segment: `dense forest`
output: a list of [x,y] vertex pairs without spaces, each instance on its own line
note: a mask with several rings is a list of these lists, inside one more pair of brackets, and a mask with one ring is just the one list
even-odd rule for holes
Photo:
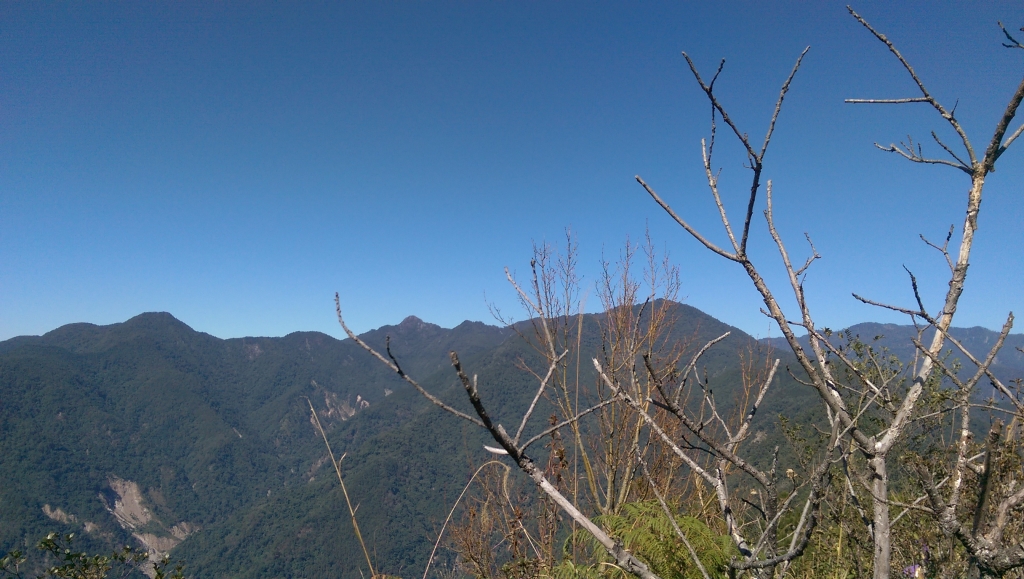
[[[311,420],[307,399],[312,403],[338,457],[365,536],[380,571],[403,576],[421,574],[446,515],[476,467],[488,460],[483,436],[430,404],[350,340],[340,341],[320,333],[295,333],[285,337],[222,340],[194,331],[168,314],[153,313],[110,326],[71,324],[39,337],[19,337],[0,344],[0,550],[32,553],[35,543],[51,532],[76,533],[76,548],[104,553],[124,545],[168,554],[194,577],[315,577],[327,574],[358,578],[361,555],[323,444]],[[462,403],[448,359],[449,350],[458,350],[479,376],[499,420],[519,414],[533,395],[532,378],[521,366],[538,356],[520,334],[529,324],[503,328],[468,321],[449,331],[409,316],[403,323],[366,333],[360,338],[381,347],[389,336],[392,351],[408,373],[428,377],[422,383],[437,395]],[[730,331],[729,337],[705,355],[701,367],[725,404],[734,402],[743,356],[768,354],[766,345],[685,305],[672,304],[673,330],[670,339],[692,346]],[[788,448],[778,418],[800,421],[812,407],[808,392],[780,373],[778,394],[760,411],[757,446],[766,458],[775,444]],[[600,351],[603,314],[583,316],[581,340],[592,353]],[[978,329],[962,332],[966,339],[988,341],[992,333]],[[1005,372],[1021,369],[1020,358],[1009,358]],[[453,551],[443,548],[441,560],[451,560]],[[593,382],[593,371],[581,378]]]

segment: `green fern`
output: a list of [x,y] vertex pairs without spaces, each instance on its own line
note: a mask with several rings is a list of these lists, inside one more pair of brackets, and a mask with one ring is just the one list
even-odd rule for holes
[[[595,517],[595,521],[634,554],[648,563],[653,571],[664,579],[699,579],[701,575],[685,546],[677,535],[660,504],[654,501],[624,504],[618,513]],[[608,579],[628,576],[614,562],[601,545],[588,533],[579,529],[566,540],[564,560],[551,570],[554,579]],[[711,577],[726,577],[726,566],[734,551],[728,537],[717,535],[700,520],[686,516],[676,516],[676,522],[691,544]],[[589,552],[592,561],[589,565],[572,561],[572,545],[583,545]]]

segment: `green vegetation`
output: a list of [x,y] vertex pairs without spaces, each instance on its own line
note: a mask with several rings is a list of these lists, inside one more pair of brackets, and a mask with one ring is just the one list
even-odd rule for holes
[[109,577],[134,578],[149,576],[153,579],[184,579],[184,568],[180,564],[171,568],[167,557],[152,563],[148,554],[126,546],[109,554],[91,555],[73,548],[74,534],[61,535],[50,533],[37,544],[38,557],[30,557],[17,549],[0,558],[0,578],[21,579],[29,568],[43,569],[43,573],[36,576],[41,579],[45,577],[64,579],[105,579]]
[[[598,516],[594,519],[615,536],[621,538],[624,546],[644,559],[660,577],[676,579],[700,579],[701,575],[692,561],[686,548],[680,540],[660,504],[656,500],[624,504],[620,512]],[[676,524],[687,537],[705,567],[714,577],[725,577],[727,561],[737,554],[728,537],[714,533],[704,522],[692,516],[676,516]],[[583,544],[590,550],[589,558],[598,562],[587,565],[574,564],[570,555],[552,570],[555,577],[630,577],[614,566],[602,547],[583,531],[576,531],[575,536],[566,541],[566,545]]]
[[[367,546],[381,573],[419,577],[450,507],[477,465],[487,460],[484,436],[430,405],[353,344],[316,333],[297,333],[281,338],[218,339],[194,331],[167,314],[146,314],[112,326],[70,325],[40,337],[24,337],[0,343],[0,552],[32,553],[39,537],[75,534],[75,553],[112,553],[126,546],[142,547],[132,534],[168,539],[183,531],[187,537],[169,551],[195,577],[359,577],[362,554],[353,534],[345,502],[304,397],[312,402],[340,462]],[[536,361],[536,352],[513,332],[473,322],[446,330],[413,319],[363,335],[380,347],[388,334],[396,357],[432,391],[469,411],[446,357],[450,348],[466,353],[463,360],[479,374],[483,394],[501,421],[510,422],[523,411],[534,391],[531,375],[516,368],[520,361]],[[734,333],[703,359],[707,375],[725,404],[734,400],[741,373],[736,361],[758,347],[755,341],[688,306],[673,305],[676,322],[668,339],[693,344],[730,330]],[[756,427],[764,435],[751,448],[767,460],[772,447],[782,442],[782,461],[797,460],[775,419],[782,413],[801,425],[813,417],[808,390],[780,375],[779,393],[762,408]],[[135,482],[150,518],[125,528],[110,511],[119,500],[115,480]],[[600,316],[584,316],[582,344],[592,352],[600,349]],[[667,548],[672,540],[654,517],[636,539]],[[651,509],[650,502],[638,502],[607,518],[608,525],[629,521],[631,509]],[[434,566],[439,572],[454,561],[447,534]],[[563,530],[552,545],[575,544]],[[542,401],[538,416],[551,414],[550,401]],[[658,561],[657,552],[640,550],[641,555]],[[544,461],[551,448],[533,450]],[[494,556],[509,562],[509,553],[499,550]],[[594,380],[585,367],[580,380]],[[454,526],[465,523],[461,508]]]

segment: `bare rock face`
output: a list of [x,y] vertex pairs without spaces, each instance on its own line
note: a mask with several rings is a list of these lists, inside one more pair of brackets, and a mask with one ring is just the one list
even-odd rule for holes
[[[349,401],[349,399],[341,399],[337,394],[322,388],[315,380],[311,380],[311,385],[322,391],[324,398],[324,405],[327,410],[317,410],[318,416],[327,421],[334,419],[345,421],[356,415],[356,413],[369,407],[370,403],[357,393],[354,403]],[[309,421],[315,426],[315,419],[311,416]]]
[[[181,522],[168,529],[164,523],[156,518],[144,503],[144,495],[136,482],[112,476],[108,481],[109,493],[100,493],[100,499],[122,528],[130,532],[135,539],[147,550],[151,564],[144,571],[152,578],[155,574],[152,564],[160,560],[190,535],[200,529],[197,525],[187,522]],[[57,509],[55,515],[63,512]]]
[[263,352],[259,344],[245,344],[243,347],[246,355],[249,360],[252,361],[259,357]]
[[[52,520],[68,525],[76,525],[79,521],[78,516],[68,513],[59,507],[53,507],[48,504],[44,504],[42,510],[45,515]],[[98,535],[111,540],[114,536],[108,532],[104,532],[102,528],[94,522],[88,521],[82,521],[82,527],[85,532],[92,535]]]
[[179,540],[183,540],[200,529],[197,525],[186,522],[181,522],[170,529],[171,534]]
[[142,505],[143,497],[137,483],[112,476],[108,481],[110,489],[116,495],[111,506],[108,497],[102,494],[100,496],[106,507],[114,516],[122,527],[128,530],[133,530],[145,525],[153,519],[152,513]]
[[49,518],[60,523],[69,524],[77,521],[77,518],[73,515],[68,514],[58,507],[53,509],[49,504],[45,504],[42,508],[43,513]]

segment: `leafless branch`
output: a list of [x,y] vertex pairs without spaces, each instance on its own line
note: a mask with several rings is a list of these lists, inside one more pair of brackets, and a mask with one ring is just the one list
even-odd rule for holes
[[752,560],[739,562],[735,561],[730,562],[730,567],[737,570],[756,569],[771,567],[794,560],[801,555],[808,545],[812,534],[817,525],[819,518],[819,509],[824,487],[828,485],[830,462],[825,458],[812,476],[812,488],[797,528],[804,524],[803,534],[798,542],[794,545],[784,554],[768,559],[756,561]]
[[923,304],[923,301],[920,294],[916,277],[904,264],[903,268],[907,273],[910,279],[911,283],[911,287],[920,312],[925,313],[926,309]]
[[452,351],[450,357],[454,368],[483,426],[517,464],[521,470],[533,479],[540,489],[576,523],[589,532],[605,549],[622,569],[642,579],[660,579],[648,566],[633,555],[586,516],[553,485],[547,479],[543,473],[525,453],[522,447],[518,447],[500,424],[494,424],[488,414],[482,402],[478,391],[475,377],[471,380],[463,369],[456,352]]
[[536,315],[533,319],[535,324],[540,324],[548,357],[552,359],[556,357],[555,347],[555,343],[548,325],[548,320],[549,314],[545,310],[538,280],[537,265],[536,257],[530,261],[531,271],[531,279],[537,301],[536,303],[531,299],[515,280],[507,267],[505,269],[506,277],[509,282],[517,292],[523,304],[534,311]]
[[[967,551],[972,563],[982,568],[984,576],[1001,576],[1007,571],[1024,564],[1024,546],[1018,545],[1001,546],[999,533],[993,533],[989,536],[977,535],[957,518],[954,503],[946,503],[939,492],[930,471],[919,464],[915,466],[923,487],[937,514],[936,519],[945,534],[955,536]],[[1000,507],[1006,506],[1008,514],[1011,504],[1018,505],[1024,500],[1024,487],[1013,495],[1004,500]]]
[[[735,454],[732,442],[724,444],[716,440],[686,414],[683,409],[673,402],[666,401],[668,408],[680,421],[686,428],[720,456],[753,478],[766,489],[772,484],[768,476],[741,457]],[[594,363],[601,378],[610,389],[624,398],[628,404],[636,410],[645,414],[637,401],[633,400],[610,380],[595,358]],[[652,375],[653,379],[658,380],[657,375]],[[766,381],[763,391],[770,382]],[[653,419],[649,423],[653,424]],[[649,367],[649,371],[653,370]],[[717,409],[715,413],[717,417]]]
[[736,435],[732,437],[729,442],[730,450],[735,451],[739,444],[746,438],[750,425],[768,390],[773,380],[780,363],[780,359],[776,358],[767,377],[763,382],[754,403],[745,417]]
[[[361,347],[394,371],[405,381],[411,385],[422,395],[435,405],[456,416],[479,426],[485,426],[481,421],[451,407],[432,395],[401,369],[393,359],[386,358],[371,347],[360,338],[346,325],[341,312],[339,295],[336,293],[335,297],[337,318],[346,335]],[[390,349],[388,351],[390,357]]]
[[[940,104],[929,92],[913,68],[889,39],[883,34],[877,31],[862,17],[849,6],[846,7],[852,16],[866,28],[879,40],[885,44],[893,55],[898,59],[920,90],[924,99],[928,103],[947,121],[960,137],[963,144],[968,153],[972,167],[978,162],[972,146],[966,134],[955,117]],[[942,164],[952,164],[947,162]]]
[[743,255],[733,233],[732,228],[718,190],[718,178],[713,172],[710,162],[707,146],[702,138],[702,159],[705,169],[706,178],[722,222],[728,237],[732,245],[736,255]]
[[948,251],[948,246],[953,234],[956,226],[951,224],[944,243],[941,247],[931,242],[922,235],[924,234],[918,234],[924,243],[940,252],[944,257],[951,272],[954,272],[955,267]]
[[941,147],[951,156],[955,159],[961,168],[969,168],[969,165],[965,162],[948,146],[939,138],[935,131],[931,131],[931,135],[937,144]]
[[699,360],[709,349],[729,336],[732,331],[728,331],[718,337],[708,342],[696,352],[680,377],[680,386],[672,400],[678,405],[682,392],[683,384],[694,370]]
[[597,358],[592,360],[602,382],[634,411],[675,455],[679,457],[690,469],[701,477],[714,489],[727,527],[727,531],[741,553],[746,556],[752,553],[746,540],[740,533],[740,527],[735,519],[735,515],[728,504],[728,496],[721,468],[716,476],[699,464],[681,448],[676,443],[639,403],[617,386],[605,372]]
[[353,509],[342,475],[340,467],[340,462],[344,460],[345,456],[343,454],[340,460],[336,458],[330,446],[328,439],[317,414],[309,398],[304,396],[310,409],[314,423],[322,437],[338,479],[346,502],[354,532],[362,549],[372,579],[379,577],[375,569],[360,530],[355,513],[358,508],[358,504]]
[[[762,161],[765,154],[774,131],[774,129],[780,113],[783,101],[796,74],[799,69],[803,59],[810,49],[808,45],[801,53],[797,59],[789,75],[783,84],[778,97],[760,153],[758,156]],[[751,211],[748,211],[747,221],[749,222]]]
[[739,253],[745,256],[752,217],[758,188],[759,188],[761,167],[776,125],[784,99],[804,57],[810,49],[809,45],[801,53],[797,59],[789,75],[783,84],[778,97],[761,150],[756,159],[755,174],[751,186],[745,217],[741,243]]
[[852,296],[863,303],[906,314],[912,316],[920,316],[925,312],[911,310],[904,308],[879,302],[865,298],[853,292]]
[[[921,495],[908,505],[892,520],[891,524],[894,525],[908,513],[912,510],[911,506],[915,506],[929,497],[925,495]],[[946,477],[935,486],[939,488],[949,480],[949,477]],[[932,509],[928,509],[927,513],[934,514],[935,511]]]
[[796,270],[795,274],[799,277],[805,272],[814,261],[821,258],[817,251],[808,232],[803,233],[811,249],[811,256],[807,258],[807,259],[803,266]]
[[960,163],[942,159],[925,158],[923,155],[919,144],[917,152],[914,150],[912,140],[908,137],[908,143],[901,142],[899,146],[892,144],[885,146],[875,143],[876,148],[886,152],[891,152],[896,153],[913,162],[925,164],[932,164],[950,166],[958,169],[970,175],[973,175],[973,169],[969,166]]
[[613,399],[606,400],[579,413],[572,417],[552,426],[526,441],[520,448],[524,450],[536,442],[556,431],[579,420],[585,416],[609,405],[617,400]]
[[[717,99],[714,94],[711,86],[705,84],[692,60],[685,51],[682,54],[696,80],[711,102],[714,107],[721,115],[723,120],[733,131],[746,150],[749,158],[753,160],[758,157],[751,146],[747,135],[741,132],[737,126],[732,120],[724,108]],[[724,64],[724,60],[722,60],[715,76],[715,79],[721,71]]]
[[670,510],[662,494],[650,473],[649,469],[638,447],[634,447],[634,451],[637,456],[637,460],[641,467],[642,471],[671,525],[676,534],[684,544],[691,557],[704,579],[711,579],[707,571],[690,542],[679,526],[673,514]]
[[1003,150],[1007,149],[1024,131],[1024,124],[1022,124],[1017,130],[1013,132],[1011,136],[1006,139],[1003,144],[1001,148]]
[[[1002,22],[998,22],[999,26],[1006,37],[1010,42],[1010,44],[1003,43],[1003,46],[1009,48],[1017,48],[1024,49],[1024,45],[1023,45],[1018,41],[1007,31]],[[1021,29],[1024,31],[1024,28]]]
[[[1008,387],[992,373],[988,366],[979,360],[955,338],[946,331],[939,328],[945,339],[955,346],[966,357],[980,369],[984,368],[985,374],[996,388],[1013,403],[1019,412],[1024,416],[1024,404],[1015,397]],[[1014,318],[1011,311],[1000,333],[1001,338],[998,342],[1000,346],[1012,327]]]
[[547,373],[541,381],[538,389],[530,405],[524,414],[520,425],[514,438],[514,442],[518,444],[520,439],[529,419],[534,411],[539,400],[546,388],[559,363],[568,355],[569,351],[565,350],[558,357],[551,361]]
[[994,172],[996,161],[1019,136],[1024,129],[1024,124],[1019,128],[1003,143],[1003,138],[1018,109],[1024,97],[1024,79],[1022,79],[1010,101],[994,132],[993,136],[985,153],[984,165],[986,172]]
[[911,97],[913,98],[893,99],[844,99],[844,102],[848,104],[896,104],[919,103],[930,103],[930,99],[923,97]]
[[1001,537],[1001,533],[1009,521],[1009,516],[1010,512],[1020,506],[1024,501],[1024,487],[1022,487],[1013,494],[1004,499],[997,508],[996,520],[993,526],[997,533],[993,533],[993,538],[998,541]]
[[[917,86],[921,96],[904,99],[851,99],[846,102],[861,104],[894,104],[927,103],[943,118],[960,138],[967,154],[956,152],[933,132],[932,137],[952,160],[924,157],[922,146],[909,137],[902,143],[879,148],[900,155],[913,162],[954,167],[970,175],[972,182],[967,198],[967,208],[963,234],[955,260],[949,252],[948,242],[941,248],[925,240],[927,244],[941,251],[951,269],[949,286],[937,320],[931,318],[925,309],[913,275],[911,279],[918,310],[879,303],[854,294],[859,301],[908,315],[919,332],[925,331],[917,321],[924,320],[938,329],[925,354],[915,352],[913,383],[902,398],[887,402],[879,398],[889,392],[885,381],[871,389],[871,381],[862,382],[857,416],[853,417],[834,379],[827,358],[828,342],[816,331],[804,293],[802,277],[817,254],[812,245],[812,257],[799,269],[794,267],[775,225],[772,214],[771,181],[766,186],[768,228],[783,262],[801,316],[786,316],[765,280],[746,253],[746,225],[739,244],[733,235],[718,189],[718,176],[710,169],[710,149],[703,146],[706,175],[734,252],[730,252],[716,246],[700,236],[668,207],[642,180],[638,180],[666,212],[707,248],[721,256],[740,264],[763,299],[766,308],[762,311],[776,322],[812,385],[819,392],[835,435],[849,436],[866,460],[872,481],[870,486],[875,519],[862,512],[875,540],[875,576],[887,576],[891,567],[891,535],[888,468],[889,453],[909,422],[918,419],[918,403],[933,369],[943,368],[939,354],[963,291],[974,238],[986,174],[994,170],[996,158],[1024,132],[1024,126],[1006,137],[1007,131],[1024,97],[1024,80],[1011,99],[983,159],[979,160],[970,141],[955,115],[957,108],[947,109],[930,93],[917,73],[889,39],[875,29],[857,13],[848,7],[852,16],[889,49]],[[713,92],[714,79],[710,86],[702,81],[691,59],[686,57],[692,72],[712,104],[714,122],[716,112],[720,114],[744,147],[754,173],[747,223],[759,182],[762,159],[753,150],[746,135],[734,124]],[[713,421],[722,421],[706,388],[700,404],[700,418],[682,424],[724,462],[731,462],[732,457],[704,440],[710,436],[703,429]],[[857,425],[860,416],[877,401],[890,406],[893,414],[882,434],[869,436]],[[799,325],[808,331],[811,355],[792,330]],[[968,384],[971,389],[983,375],[992,376],[987,363]],[[961,443],[958,458],[961,472],[966,467],[964,447]],[[666,402],[654,404],[672,411],[673,402],[658,388]],[[960,413],[969,412],[969,403],[958,405]],[[710,408],[710,418],[705,419],[704,408]],[[959,422],[966,426],[969,417],[963,417]]]
[[738,259],[736,255],[728,252],[722,249],[704,237],[677,214],[674,211],[638,174],[635,178],[638,183],[641,184],[648,193],[674,220],[696,239],[707,248],[717,254],[727,259],[734,261]]

